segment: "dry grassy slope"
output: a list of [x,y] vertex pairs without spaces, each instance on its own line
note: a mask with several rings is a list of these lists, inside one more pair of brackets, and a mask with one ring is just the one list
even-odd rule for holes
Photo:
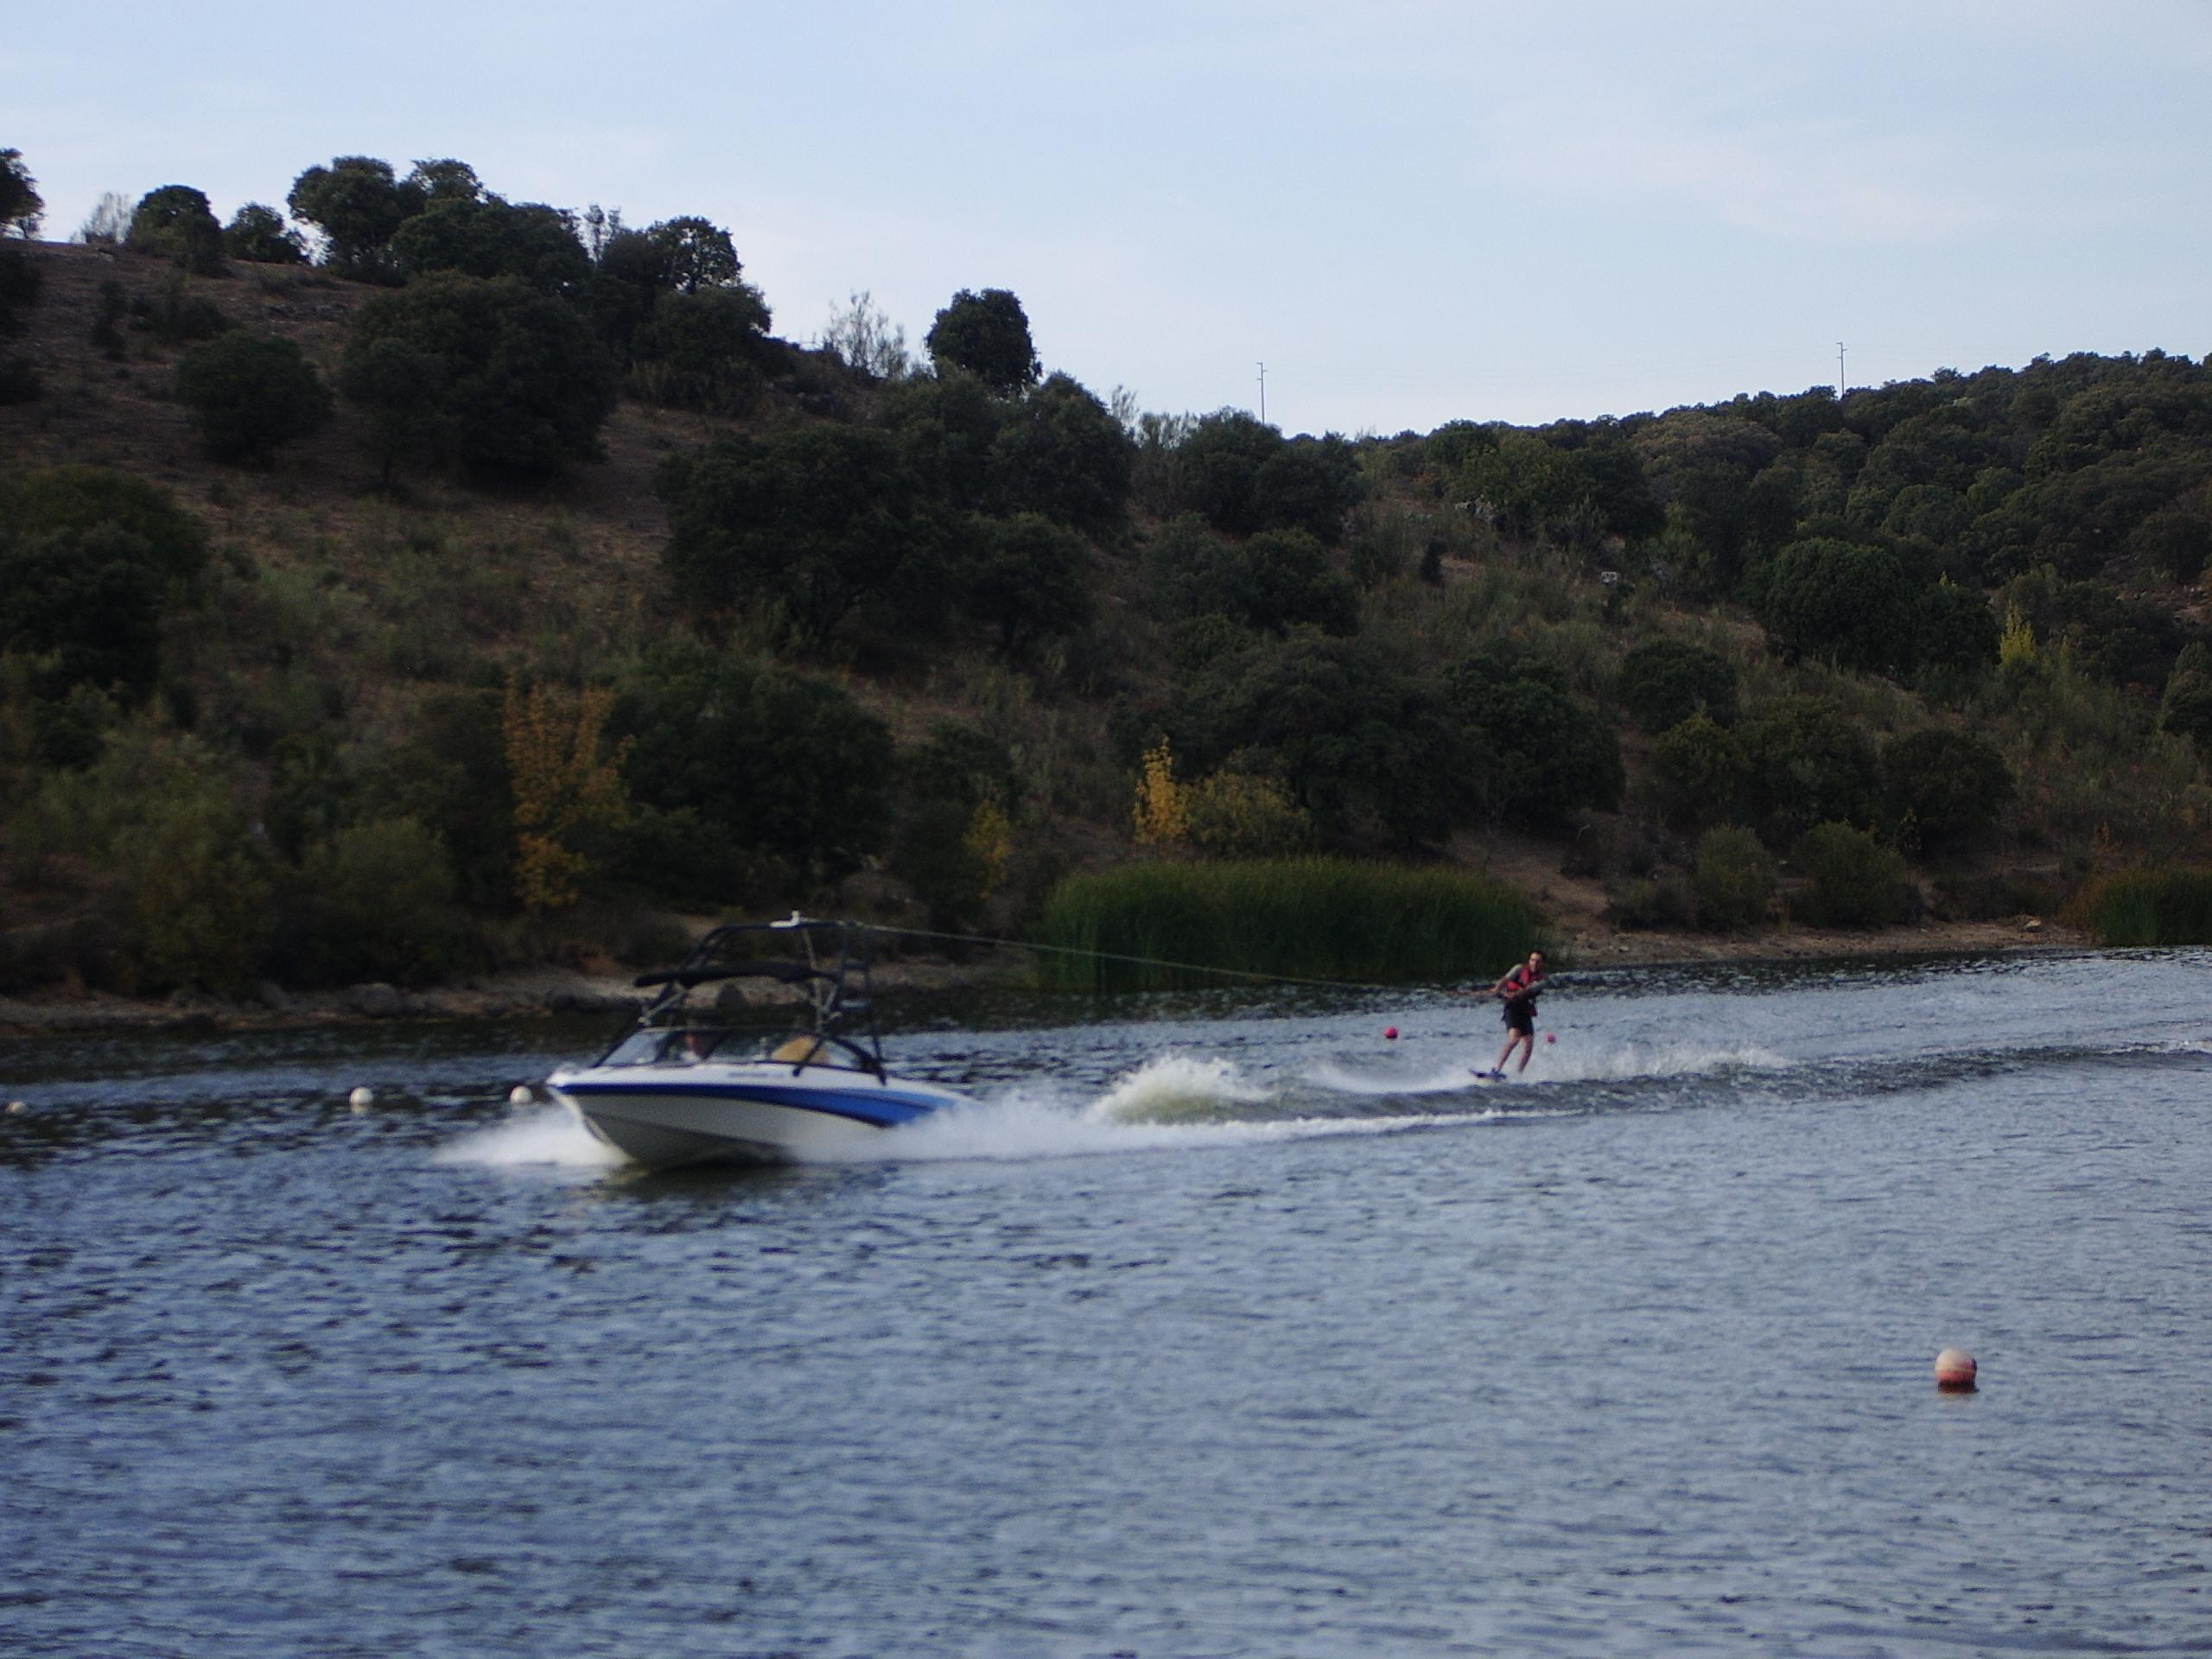
[[[460,635],[460,648],[493,660],[558,665],[565,654],[588,661],[601,645],[628,645],[668,624],[659,559],[667,522],[651,481],[664,457],[736,425],[622,401],[601,432],[606,458],[543,486],[509,492],[467,488],[418,471],[403,472],[396,495],[379,491],[361,416],[341,402],[329,427],[313,440],[287,447],[266,470],[209,461],[169,385],[179,352],[126,325],[130,360],[114,363],[89,341],[105,282],[156,304],[178,277],[172,266],[122,251],[61,244],[32,245],[45,281],[27,336],[10,346],[31,358],[45,385],[40,401],[0,410],[0,436],[11,465],[104,465],[166,485],[207,522],[215,540],[274,571],[299,570],[326,588],[341,584],[394,625],[445,627]],[[236,325],[294,339],[326,377],[334,377],[354,310],[380,289],[301,270],[234,264],[228,277],[192,279],[188,292],[218,306]],[[848,689],[909,737],[951,704],[896,693],[865,676],[843,674]],[[368,690],[380,701],[402,691],[387,683]]]

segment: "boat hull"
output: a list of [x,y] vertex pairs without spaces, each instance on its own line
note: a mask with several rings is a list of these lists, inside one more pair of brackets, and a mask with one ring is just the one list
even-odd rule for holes
[[602,1067],[553,1075],[548,1090],[574,1109],[593,1135],[632,1160],[657,1168],[711,1161],[765,1162],[830,1160],[863,1153],[883,1132],[968,1102],[956,1092],[932,1085],[827,1068],[749,1065],[736,1066],[702,1065],[674,1077],[660,1067]]

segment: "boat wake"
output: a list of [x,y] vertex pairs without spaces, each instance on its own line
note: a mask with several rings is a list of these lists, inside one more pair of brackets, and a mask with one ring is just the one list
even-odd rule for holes
[[[1548,1049],[1524,1074],[1485,1089],[1471,1073],[1475,1061],[1464,1052],[1422,1064],[1396,1054],[1369,1063],[1333,1058],[1294,1073],[1255,1077],[1227,1058],[1171,1052],[1157,1056],[1089,1097],[1049,1085],[1018,1087],[919,1119],[805,1161],[849,1165],[969,1160],[1025,1160],[1268,1143],[1332,1135],[1388,1134],[1573,1109],[1558,1084],[1624,1083],[1784,1069],[1790,1061],[1758,1046],[1637,1046],[1567,1057]],[[456,1165],[610,1169],[629,1167],[626,1160],[595,1139],[570,1110],[551,1105],[525,1110],[506,1122],[473,1132],[439,1152],[438,1162]]]
[[500,1167],[544,1166],[585,1169],[615,1168],[626,1165],[621,1155],[593,1135],[570,1109],[557,1104],[524,1108],[505,1122],[470,1132],[435,1152],[434,1160],[441,1165]]
[[[1595,1052],[1542,1046],[1525,1072],[1512,1072],[1508,1081],[1512,1087],[1587,1083],[1613,1084],[1687,1078],[1707,1075],[1781,1071],[1796,1064],[1786,1057],[1755,1045],[1718,1046],[1687,1044],[1629,1045]],[[1306,1076],[1315,1087],[1343,1095],[1374,1098],[1425,1096],[1464,1090],[1475,1082],[1475,1069],[1490,1065],[1493,1052],[1465,1051],[1447,1059],[1410,1063],[1398,1056],[1370,1063],[1331,1058],[1313,1067]]]

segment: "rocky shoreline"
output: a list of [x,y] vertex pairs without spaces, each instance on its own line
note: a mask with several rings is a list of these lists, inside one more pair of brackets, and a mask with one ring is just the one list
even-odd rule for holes
[[[643,995],[628,976],[550,968],[513,971],[440,988],[411,989],[378,983],[303,993],[265,983],[252,1001],[232,1001],[185,992],[158,1001],[60,989],[21,997],[0,997],[0,1039],[50,1033],[113,1030],[208,1032],[415,1020],[458,1020],[582,1015],[615,1016],[638,1007]],[[2056,923],[2023,917],[2002,922],[1930,924],[1863,931],[1782,929],[1757,935],[1729,936],[1563,929],[1556,944],[1565,963],[1581,970],[1724,961],[1741,963],[2079,950],[2094,947],[2085,936]],[[1002,957],[962,963],[921,957],[880,964],[876,977],[885,988],[954,990],[1016,984],[1019,974]]]

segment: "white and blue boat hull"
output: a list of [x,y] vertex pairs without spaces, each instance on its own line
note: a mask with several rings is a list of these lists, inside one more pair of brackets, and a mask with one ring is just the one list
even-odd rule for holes
[[771,1063],[708,1064],[671,1076],[665,1066],[601,1066],[556,1072],[548,1081],[549,1090],[571,1108],[597,1138],[633,1160],[656,1168],[707,1161],[831,1160],[862,1153],[884,1132],[968,1103],[965,1096],[938,1086],[841,1069]]

